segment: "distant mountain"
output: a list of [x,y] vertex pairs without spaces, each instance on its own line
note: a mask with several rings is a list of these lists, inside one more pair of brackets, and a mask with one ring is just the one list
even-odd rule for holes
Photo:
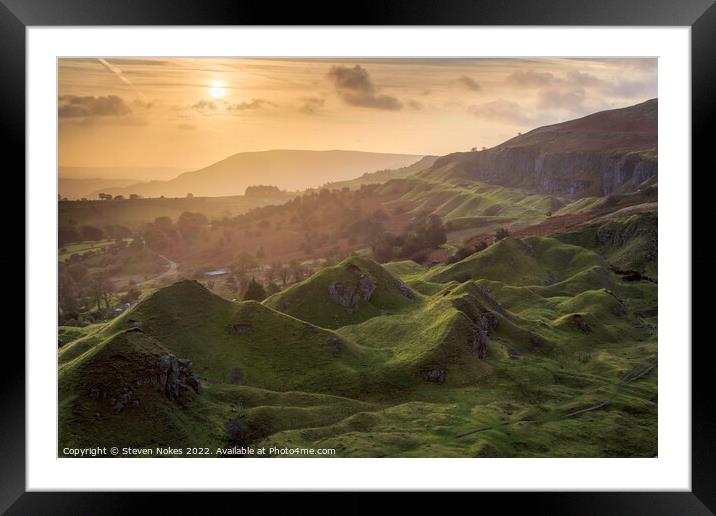
[[196,196],[222,196],[243,194],[248,186],[259,184],[272,185],[284,190],[300,190],[319,186],[331,181],[352,179],[366,172],[404,167],[420,159],[421,155],[391,154],[336,150],[326,151],[284,150],[238,153],[202,169],[184,173],[171,180],[140,183],[120,188],[108,189],[106,193],[128,195],[133,193],[148,197],[183,197],[190,193]]
[[331,189],[341,189],[346,187],[350,189],[356,189],[363,185],[376,184],[382,184],[394,179],[401,179],[425,170],[432,166],[438,158],[438,156],[425,156],[411,165],[395,169],[388,169],[365,173],[359,177],[350,180],[327,183],[324,187]]
[[96,192],[109,188],[121,188],[135,183],[135,180],[127,179],[103,179],[95,178],[89,179],[67,178],[59,177],[58,185],[59,189],[59,195],[64,198],[73,199],[80,199],[84,197],[89,198],[96,198]]
[[188,169],[182,168],[159,166],[110,167],[80,166],[59,166],[59,176],[63,178],[81,179],[90,178],[111,180],[120,179],[130,180],[133,182],[145,181],[149,178],[160,180],[166,180],[171,179]]
[[656,177],[658,172],[657,148],[658,100],[654,99],[629,107],[599,112],[574,120],[538,128],[509,140],[493,148],[477,152],[454,153],[438,159],[432,168],[420,174],[435,179],[474,179],[501,185],[528,189],[542,193],[577,197],[598,196],[633,191],[646,181]]

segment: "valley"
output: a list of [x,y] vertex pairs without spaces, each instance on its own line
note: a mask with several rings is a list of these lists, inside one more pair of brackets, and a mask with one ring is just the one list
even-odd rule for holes
[[217,197],[220,181],[190,197],[127,198],[60,202],[58,367],[60,418],[58,450],[91,446],[148,447],[207,447],[212,451],[231,446],[334,449],[336,457],[651,457],[657,455],[658,361],[658,246],[657,99],[536,129],[492,148],[442,156],[401,156],[395,167],[376,165],[299,192],[292,184],[264,186],[235,182],[256,189]]

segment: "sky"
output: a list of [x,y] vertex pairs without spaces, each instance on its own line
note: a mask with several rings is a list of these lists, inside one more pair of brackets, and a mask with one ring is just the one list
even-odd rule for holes
[[[107,167],[105,177],[123,175],[121,168],[143,168],[146,180],[153,180],[151,166],[187,171],[201,168],[238,152],[283,149],[331,150],[338,149],[440,156],[452,152],[492,146],[535,127],[567,120],[605,109],[628,106],[657,96],[657,59],[601,59],[521,58],[509,59],[257,59],[235,58],[75,58],[59,60],[58,109],[59,131],[59,163],[61,167]],[[74,169],[76,174],[99,177],[98,170]]]

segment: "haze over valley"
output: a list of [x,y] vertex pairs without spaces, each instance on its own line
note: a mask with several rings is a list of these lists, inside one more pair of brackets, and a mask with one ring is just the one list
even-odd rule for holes
[[59,446],[193,446],[232,451],[253,447],[333,450],[338,457],[652,457],[657,453],[658,357],[658,108],[655,59],[395,59],[391,60],[85,59],[60,61],[59,321]]

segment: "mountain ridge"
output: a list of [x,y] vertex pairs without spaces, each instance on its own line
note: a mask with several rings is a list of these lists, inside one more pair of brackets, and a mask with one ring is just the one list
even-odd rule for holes
[[107,189],[105,193],[126,196],[133,193],[148,197],[183,197],[190,193],[196,196],[213,196],[242,195],[247,187],[259,183],[272,185],[284,190],[301,190],[320,186],[331,180],[350,180],[370,171],[404,167],[420,160],[423,156],[419,155],[336,150],[319,151],[309,150],[275,149],[276,150],[243,152],[234,154],[203,168],[183,173],[171,180],[142,182],[122,188]]
[[439,158],[431,168],[418,174],[423,177],[442,180],[451,179],[481,180],[498,185],[523,188],[540,193],[569,196],[575,198],[635,191],[642,184],[658,175],[657,139],[658,119],[658,99],[652,99],[636,105],[593,113],[584,117],[537,128],[484,151],[454,153]]

